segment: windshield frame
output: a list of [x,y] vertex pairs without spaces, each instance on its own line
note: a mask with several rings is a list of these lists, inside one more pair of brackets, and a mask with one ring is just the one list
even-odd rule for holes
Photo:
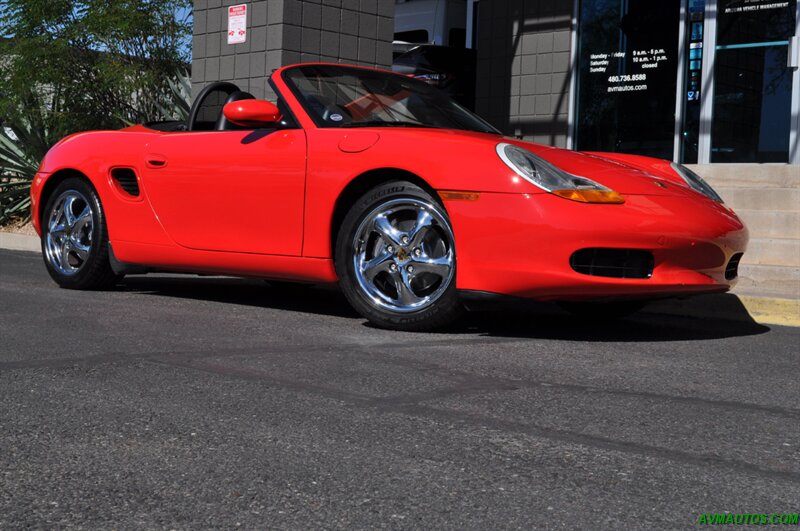
[[[373,68],[327,63],[307,63],[285,67],[279,72],[281,80],[291,93],[298,104],[316,127],[327,129],[362,129],[372,127],[378,128],[385,127],[390,128],[397,127],[427,129],[435,129],[482,133],[497,135],[503,135],[500,131],[479,116],[465,108],[446,94],[423,82],[391,71]],[[304,69],[313,70],[327,70],[333,73],[351,74],[358,78],[360,73],[398,78],[406,84],[419,87],[421,92],[437,92],[436,96],[444,99],[462,113],[480,125],[480,129],[464,127],[446,127],[434,124],[422,123],[415,126],[407,123],[397,122],[387,122],[379,124],[358,125],[365,122],[335,123],[325,121],[319,114],[314,112],[304,97],[304,93],[297,85],[291,77],[292,72],[299,70],[305,75]]]

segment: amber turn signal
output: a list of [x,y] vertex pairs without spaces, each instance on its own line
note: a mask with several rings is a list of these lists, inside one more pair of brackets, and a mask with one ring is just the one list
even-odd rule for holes
[[625,202],[624,198],[617,192],[610,190],[585,190],[566,189],[562,190],[553,190],[551,193],[563,198],[579,202],[590,203],[621,204]]
[[439,191],[440,197],[444,200],[454,200],[475,201],[479,199],[480,193],[476,192],[452,191]]

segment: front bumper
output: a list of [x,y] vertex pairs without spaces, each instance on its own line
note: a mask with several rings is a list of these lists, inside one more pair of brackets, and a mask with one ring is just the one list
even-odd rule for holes
[[[445,203],[454,228],[458,261],[457,288],[542,300],[570,300],[660,297],[728,291],[735,283],[735,279],[726,280],[725,269],[734,254],[746,251],[748,230],[730,209],[699,196],[660,196],[628,195],[623,205],[587,204],[570,201],[546,193],[526,194],[482,193],[477,201],[449,201]],[[576,251],[587,248],[634,249],[653,253],[654,265],[652,277],[644,279],[609,278],[578,273],[570,265],[570,258]]]

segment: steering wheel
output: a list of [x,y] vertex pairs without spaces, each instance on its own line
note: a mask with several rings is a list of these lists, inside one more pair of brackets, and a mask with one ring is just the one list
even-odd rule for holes
[[205,101],[212,92],[219,91],[225,92],[229,97],[232,93],[240,91],[238,86],[229,82],[222,81],[209,84],[201,90],[191,107],[187,121],[187,131],[191,131],[196,130],[197,120],[200,110]]

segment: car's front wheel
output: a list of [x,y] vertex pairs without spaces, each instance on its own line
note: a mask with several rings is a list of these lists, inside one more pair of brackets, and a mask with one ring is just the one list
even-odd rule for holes
[[76,289],[102,289],[112,286],[120,277],[112,271],[109,260],[108,237],[103,208],[96,192],[85,180],[77,178],[68,178],[58,185],[45,206],[42,222],[42,251],[46,267],[52,278],[63,288]]
[[342,290],[349,301],[359,313],[380,327],[411,331],[428,330],[448,325],[464,311],[455,289],[456,257],[455,241],[448,216],[442,205],[426,191],[410,182],[394,181],[377,186],[362,196],[346,216],[339,231],[335,252],[336,268]]

